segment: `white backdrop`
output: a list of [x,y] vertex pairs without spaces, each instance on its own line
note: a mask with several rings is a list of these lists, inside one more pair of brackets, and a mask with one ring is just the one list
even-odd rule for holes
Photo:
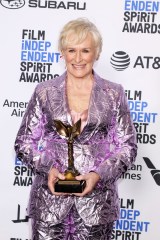
[[[159,106],[160,96],[159,92],[160,58],[159,44],[160,22],[160,2],[156,1],[106,0],[95,1],[91,0],[73,1],[57,1],[29,0],[9,1],[1,0],[0,5],[0,53],[1,79],[0,110],[1,122],[0,126],[1,140],[0,185],[1,194],[0,201],[0,239],[7,240],[30,240],[30,225],[26,211],[29,193],[33,177],[31,172],[17,160],[13,149],[14,141],[28,101],[37,83],[60,75],[64,70],[64,62],[60,59],[57,47],[58,32],[66,22],[77,17],[87,17],[97,25],[103,37],[103,50],[100,58],[95,67],[95,71],[104,78],[120,83],[124,86],[137,132],[138,152],[136,163],[119,181],[119,187],[121,206],[121,213],[120,220],[115,223],[112,239],[119,240],[160,240],[160,234],[160,168],[159,157],[160,127],[160,110]],[[121,57],[126,60],[126,67],[122,67]],[[115,61],[117,66],[113,67]]]

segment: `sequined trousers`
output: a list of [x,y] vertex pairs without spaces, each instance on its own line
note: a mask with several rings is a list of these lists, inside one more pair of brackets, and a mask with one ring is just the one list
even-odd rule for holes
[[85,224],[83,220],[79,215],[77,211],[75,206],[73,205],[70,211],[66,217],[61,223],[54,225],[52,225],[42,221],[34,219],[32,223],[32,240],[110,240],[113,226],[113,222],[110,222],[105,225],[98,225],[90,226]]

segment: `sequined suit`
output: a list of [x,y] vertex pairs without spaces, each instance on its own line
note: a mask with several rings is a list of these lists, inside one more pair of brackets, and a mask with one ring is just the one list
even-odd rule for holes
[[16,152],[19,158],[30,167],[34,168],[36,175],[31,191],[29,209],[29,214],[34,220],[46,222],[50,225],[59,224],[66,216],[74,205],[79,216],[84,221],[86,225],[91,226],[112,222],[118,218],[119,214],[119,201],[117,187],[117,181],[121,174],[127,170],[135,160],[137,149],[135,135],[135,131],[131,120],[127,102],[122,86],[118,84],[103,79],[94,72],[94,85],[92,90],[88,112],[88,116],[87,123],[80,135],[74,140],[74,158],[75,166],[82,175],[91,171],[95,171],[99,174],[101,179],[93,192],[85,197],[61,196],[56,196],[52,195],[47,187],[47,174],[52,167],[57,168],[60,172],[64,172],[67,167],[68,156],[66,139],[62,138],[56,131],[53,120],[58,119],[65,123],[73,124],[70,115],[67,101],[65,84],[66,72],[61,76],[43,83],[38,84],[29,103],[16,138],[15,147]]

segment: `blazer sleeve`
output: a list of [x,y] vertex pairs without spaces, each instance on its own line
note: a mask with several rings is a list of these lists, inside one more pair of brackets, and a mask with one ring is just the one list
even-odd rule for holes
[[108,184],[112,183],[118,179],[132,164],[135,161],[137,153],[136,133],[130,114],[130,112],[126,96],[123,87],[120,85],[119,98],[117,102],[117,106],[115,110],[115,114],[113,114],[112,124],[110,130],[109,128],[108,136],[109,142],[113,147],[113,151],[111,151],[110,155],[105,159],[100,164],[96,169],[95,172],[97,172],[101,178],[101,180]]
[[16,137],[15,144],[14,146],[17,157],[19,159],[26,165],[30,167],[35,171],[40,174],[44,174],[49,172],[49,171],[52,166],[52,162],[45,159],[45,164],[43,164],[43,149],[41,143],[42,139],[43,139],[46,121],[45,120],[45,116],[42,111],[41,101],[40,100],[40,96],[38,92],[36,87],[35,90],[30,100],[26,110],[20,127]]

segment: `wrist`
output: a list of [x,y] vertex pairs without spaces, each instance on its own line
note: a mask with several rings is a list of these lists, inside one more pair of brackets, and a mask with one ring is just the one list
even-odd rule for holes
[[100,179],[100,175],[96,172],[94,171],[90,171],[89,173],[93,173],[97,178],[98,182]]

